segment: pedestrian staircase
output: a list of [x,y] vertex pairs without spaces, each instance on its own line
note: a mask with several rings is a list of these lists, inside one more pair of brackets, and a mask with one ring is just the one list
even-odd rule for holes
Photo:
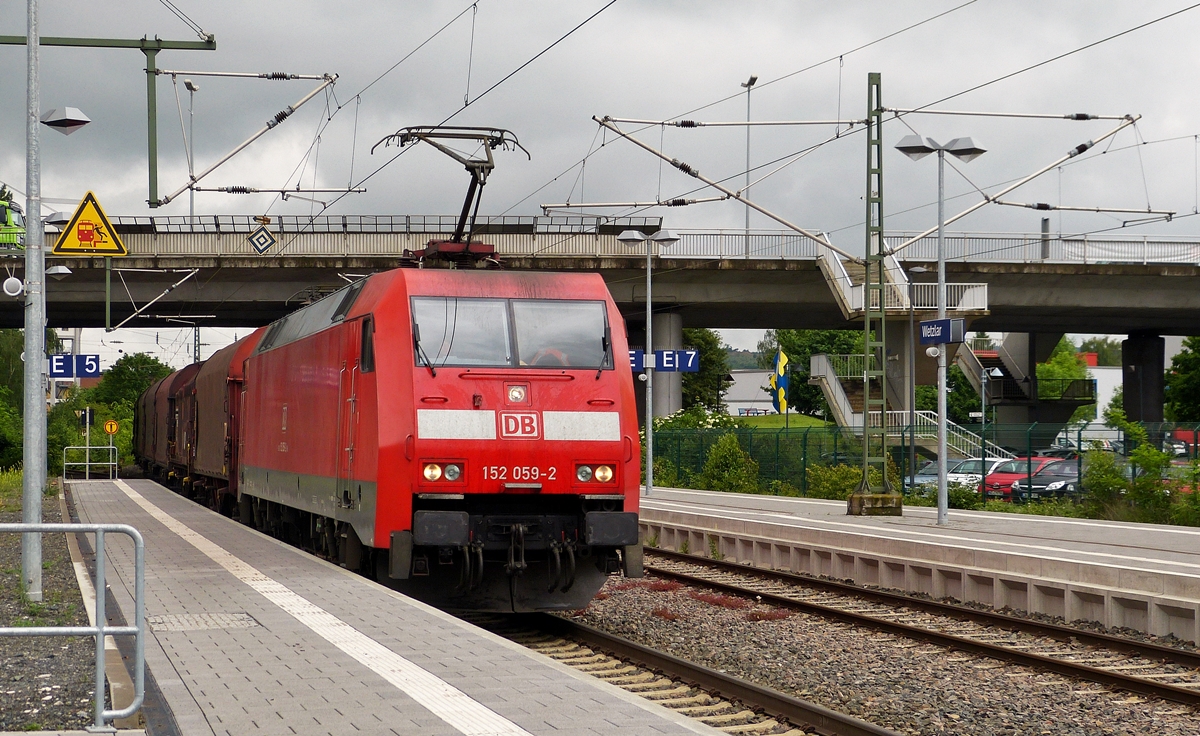
[[[846,319],[861,318],[864,312],[865,276],[865,264],[844,258],[827,246],[817,244],[817,263],[839,307]],[[912,283],[896,258],[889,255],[884,259],[887,287],[882,292],[886,303],[884,307],[889,315],[907,314],[911,311],[925,313],[937,310],[937,284],[933,282]],[[947,309],[951,316],[979,316],[988,314],[988,284],[954,283],[946,285]]]
[[[863,411],[862,380],[863,355],[832,355],[820,354],[811,356],[809,383],[820,387],[836,423],[858,434],[862,433],[866,418]],[[930,411],[890,411],[884,412],[883,418],[875,411],[870,416],[871,426],[879,426],[879,422],[885,422],[887,436],[898,440],[911,438],[930,454],[937,455],[937,413]],[[962,458],[979,457],[985,448],[989,457],[1015,457],[1013,453],[952,422],[947,421],[947,451],[949,455]]]

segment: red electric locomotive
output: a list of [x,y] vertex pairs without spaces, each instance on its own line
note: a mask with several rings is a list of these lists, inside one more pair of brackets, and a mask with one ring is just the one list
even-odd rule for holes
[[[226,476],[236,492],[241,520],[380,579],[416,597],[450,607],[502,612],[584,607],[609,574],[642,575],[637,518],[640,450],[623,320],[599,275],[404,268],[363,279],[264,328],[245,362],[237,443],[222,455],[233,461]],[[206,401],[218,401],[203,390],[204,368],[196,385],[199,432],[195,476],[204,479]]]

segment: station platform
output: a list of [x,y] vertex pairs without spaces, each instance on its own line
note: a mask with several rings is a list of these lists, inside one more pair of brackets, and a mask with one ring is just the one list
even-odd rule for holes
[[717,552],[725,559],[946,598],[1061,617],[1068,621],[1084,620],[1200,643],[1200,529],[1195,528],[950,509],[947,526],[936,526],[936,508],[905,507],[901,517],[847,516],[846,502],[717,492],[655,488],[652,495],[641,499],[641,522],[645,544],[706,556]]
[[[160,731],[188,736],[309,735],[519,736],[548,734],[637,735],[653,736],[721,733],[625,692],[211,512],[150,481],[68,481],[68,497],[82,523],[130,523],[145,538],[146,662],[171,724]],[[134,564],[132,544],[118,534],[106,540],[108,586],[126,621],[133,621]]]

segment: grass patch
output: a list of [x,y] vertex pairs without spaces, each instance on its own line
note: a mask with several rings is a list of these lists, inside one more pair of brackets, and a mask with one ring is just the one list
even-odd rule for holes
[[665,608],[658,608],[651,611],[651,615],[666,621],[676,621],[681,618],[679,615]]
[[[785,416],[780,414],[768,414],[770,415],[738,417],[739,422],[748,427],[759,428],[784,429],[785,425]],[[831,425],[829,423],[819,418],[797,413],[790,413],[787,417],[787,428],[822,427]]]
[[0,512],[17,512],[21,510],[22,504],[22,474],[19,468],[14,467],[0,470]]

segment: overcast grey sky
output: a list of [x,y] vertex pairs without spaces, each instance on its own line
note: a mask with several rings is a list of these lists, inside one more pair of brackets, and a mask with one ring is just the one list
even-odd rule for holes
[[[750,105],[757,121],[864,116],[867,72],[881,71],[885,106],[918,107],[1188,6],[1185,2],[1045,2],[980,0],[857,52],[852,49],[961,5],[965,0],[909,2],[751,2],[618,0],[578,31],[453,119],[452,124],[508,127],[533,156],[502,152],[483,199],[482,213],[540,214],[539,203],[669,198],[692,190],[697,181],[670,170],[628,143],[599,136],[592,115],[661,119],[740,120],[747,114],[740,83],[758,74]],[[477,96],[607,3],[484,0],[357,98],[356,94],[467,7],[465,0],[420,3],[176,0],[177,5],[217,40],[217,52],[161,52],[160,68],[340,74],[332,96],[320,96],[204,182],[209,185],[280,186],[344,186],[378,168],[395,150],[368,153],[375,141],[403,126],[438,123],[460,107],[466,95]],[[1197,204],[1196,136],[1200,131],[1195,88],[1199,8],[938,106],[957,110],[1144,115],[1140,123],[1086,156],[1009,196],[1014,200],[1168,209],[1191,216]],[[139,51],[44,48],[42,54],[42,109],[70,105],[83,109],[95,122],[68,138],[43,128],[43,194],[74,199],[93,189],[110,214],[147,214],[144,57]],[[939,140],[971,134],[990,152],[960,169],[982,188],[1022,176],[1113,127],[1109,121],[1069,122],[914,115],[885,123],[885,223],[889,229],[922,229],[935,223],[936,166],[931,158],[915,163],[890,149],[910,126]],[[755,185],[752,197],[801,225],[830,232],[836,245],[862,248],[864,137],[851,133]],[[197,167],[204,168],[314,86],[310,83],[197,78],[195,140]],[[365,182],[366,193],[342,197],[329,213],[440,214],[457,212],[468,180],[461,167],[430,149],[414,148]],[[189,28],[157,0],[114,0],[103,3],[42,3],[43,35],[195,39]],[[744,168],[745,129],[651,129],[641,137],[715,178],[736,177]],[[24,190],[24,48],[0,46],[0,179]],[[171,191],[185,182],[186,163],[171,78],[159,77],[160,190]],[[755,128],[751,146],[755,166],[824,141],[834,130],[810,128]],[[260,195],[198,194],[198,212],[308,214],[311,203]],[[662,215],[669,227],[742,227],[742,205],[723,202],[646,213]],[[1035,231],[1042,212],[989,206],[951,227],[964,230]],[[1073,213],[1051,219],[1054,231],[1088,232],[1117,227],[1130,216]],[[949,213],[974,202],[972,185],[948,170]],[[1195,236],[1200,218],[1181,217],[1133,230]],[[13,1],[0,14],[0,34],[24,34],[24,3]],[[187,214],[186,195],[157,213]],[[771,81],[831,58],[829,62],[777,82]],[[753,215],[753,226],[772,227],[764,217]]]

